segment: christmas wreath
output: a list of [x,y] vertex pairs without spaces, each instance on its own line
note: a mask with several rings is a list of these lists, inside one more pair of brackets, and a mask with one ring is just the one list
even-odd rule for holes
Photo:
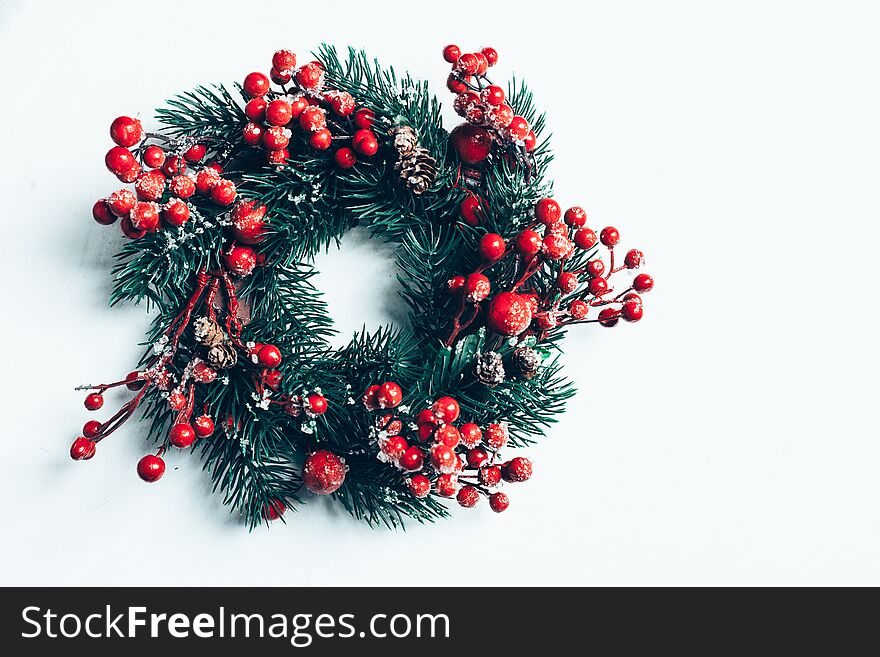
[[[589,322],[608,327],[642,318],[642,294],[654,286],[649,274],[634,275],[644,259],[637,249],[620,258],[616,228],[590,229],[582,207],[560,208],[546,179],[550,151],[528,87],[515,81],[505,91],[486,76],[499,57],[493,48],[462,54],[456,45],[444,48],[455,111],[466,120],[449,133],[442,127],[440,105],[425,83],[399,76],[351,48],[344,57],[325,45],[314,60],[300,65],[288,49],[274,53],[270,74],[250,73],[235,89],[202,86],[174,98],[156,113],[162,129],[147,133],[138,119],[124,116],[112,121],[106,168],[135,189],[120,189],[95,203],[92,216],[101,224],[119,223],[127,241],[116,256],[111,304],[142,302],[155,313],[139,368],[116,382],[82,386],[87,410],[99,411],[110,388],[128,388],[128,399],[106,420],[89,420],[70,448],[74,460],[90,460],[100,445],[140,408],[157,449],[137,462],[137,474],[148,483],[162,478],[171,448],[198,451],[218,491],[251,527],[277,518],[304,500],[304,490],[336,498],[353,516],[372,524],[400,526],[407,517],[429,522],[448,514],[443,497],[472,508],[485,496],[492,511],[503,512],[510,502],[500,486],[529,479],[533,466],[527,458],[501,456],[507,448],[528,446],[551,423],[574,392],[556,358],[566,327]],[[375,237],[395,243],[401,293],[410,310],[408,326],[360,333],[340,351],[328,346],[333,324],[312,280],[312,258],[356,225],[368,226]]]

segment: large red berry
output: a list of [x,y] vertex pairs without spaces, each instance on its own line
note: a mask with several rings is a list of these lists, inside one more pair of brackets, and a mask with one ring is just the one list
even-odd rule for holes
[[591,278],[588,284],[589,293],[595,296],[600,296],[604,294],[608,291],[608,281],[603,277],[598,276]]
[[124,174],[133,168],[136,164],[134,157],[128,149],[121,146],[115,146],[107,152],[105,159],[105,164],[109,171],[118,176]]
[[90,411],[94,411],[98,410],[103,406],[104,400],[103,396],[99,393],[91,393],[85,398],[84,405],[86,409]]
[[460,415],[460,406],[457,400],[449,396],[444,396],[437,399],[432,405],[431,410],[439,422],[446,423],[451,423],[456,421]]
[[252,122],[261,122],[265,119],[265,115],[268,104],[266,100],[260,97],[250,99],[245,106],[245,114]]
[[458,458],[453,448],[443,444],[438,444],[431,448],[431,463],[436,470],[442,473],[452,473],[456,471],[458,463]]
[[243,84],[243,90],[248,96],[255,97],[260,97],[264,96],[268,93],[270,86],[270,82],[267,76],[258,72],[252,72],[245,77]]
[[632,287],[639,293],[644,293],[653,289],[654,281],[650,275],[642,273],[636,276],[633,281]]
[[494,262],[498,260],[504,255],[506,246],[504,240],[500,235],[493,233],[487,233],[481,239],[478,247],[481,258],[489,262]]
[[431,486],[431,481],[424,475],[418,474],[411,477],[407,482],[407,487],[412,495],[418,498],[425,498],[430,494]]
[[190,198],[195,194],[196,186],[193,179],[186,175],[179,175],[173,177],[169,183],[168,187],[170,192],[174,195],[181,198]]
[[323,85],[324,77],[324,71],[318,62],[311,62],[299,68],[295,74],[295,78],[298,85],[304,89],[316,91]]
[[554,199],[548,198],[543,198],[536,203],[535,210],[535,216],[537,220],[546,225],[554,224],[558,223],[561,217],[561,207]]
[[512,139],[517,140],[524,140],[529,134],[530,130],[530,126],[527,120],[520,116],[514,116],[507,128],[508,131]]
[[270,344],[263,344],[256,353],[257,364],[261,367],[266,368],[276,368],[282,361],[282,354],[277,346]]
[[107,200],[101,199],[94,204],[92,209],[93,217],[97,223],[104,225],[109,225],[115,222],[117,218],[117,216],[112,210]]
[[308,412],[314,415],[322,415],[327,411],[328,407],[327,399],[321,394],[316,393],[312,393],[305,398],[305,406]]
[[543,238],[543,250],[547,257],[552,260],[565,260],[571,256],[574,248],[573,242],[565,236],[557,233],[550,233]]
[[511,292],[502,292],[494,297],[490,302],[486,314],[485,321],[488,328],[498,334],[508,336],[518,335],[527,329],[532,320],[532,314],[531,307],[527,299],[521,295]]
[[504,104],[505,96],[503,89],[496,85],[488,85],[481,93],[481,97],[484,102],[490,105],[496,106]]
[[478,469],[482,467],[489,459],[489,455],[487,451],[481,448],[473,448],[468,451],[466,457],[468,466]]
[[503,448],[507,444],[508,438],[508,432],[506,426],[502,424],[494,423],[488,425],[483,432],[483,440],[491,449],[496,450]]
[[474,423],[464,423],[459,429],[462,443],[468,447],[474,447],[479,444],[482,438],[482,432],[478,425]]
[[169,442],[176,447],[183,448],[191,446],[194,442],[196,438],[196,434],[194,429],[189,423],[179,423],[172,426],[169,436]]
[[586,210],[579,206],[574,206],[565,211],[564,220],[566,224],[575,228],[581,228],[586,224],[587,218]]
[[435,486],[437,494],[444,497],[453,497],[456,493],[458,489],[458,479],[456,474],[452,473],[442,473],[435,482]]
[[577,289],[579,282],[577,275],[571,272],[564,272],[559,275],[558,286],[563,293],[570,293]]
[[643,305],[640,298],[636,295],[632,295],[636,298],[634,299],[625,300],[621,308],[621,315],[626,322],[637,322],[643,317]]
[[262,142],[266,130],[261,124],[250,122],[245,125],[243,132],[243,140],[250,146],[256,146]]
[[535,255],[541,250],[542,244],[542,240],[539,234],[535,231],[530,229],[526,229],[519,234],[516,239],[516,246],[518,251],[525,255]]
[[434,440],[447,446],[453,448],[459,444],[461,439],[461,435],[457,427],[451,424],[446,424],[439,427],[434,431]]
[[272,58],[272,67],[281,72],[288,72],[293,70],[296,66],[296,55],[292,51],[285,49],[280,49],[275,52]]
[[337,164],[341,169],[351,169],[357,162],[357,158],[353,150],[348,147],[344,147],[337,150],[334,157]]
[[70,450],[70,455],[73,460],[86,460],[91,459],[94,455],[96,450],[96,446],[94,442],[85,437],[78,437],[72,444]]
[[268,150],[272,151],[284,149],[288,146],[292,134],[290,129],[280,126],[272,126],[264,131],[262,137],[263,143]]
[[205,438],[210,436],[214,432],[215,426],[214,422],[211,417],[204,415],[199,415],[193,422],[193,428],[196,434],[200,438]]
[[126,216],[134,207],[137,201],[137,198],[134,193],[126,189],[122,189],[114,192],[107,198],[107,205],[110,211],[118,217]]
[[285,126],[292,118],[292,109],[290,103],[284,99],[275,99],[270,102],[266,108],[265,117],[266,121],[271,125],[276,126]]
[[370,108],[360,108],[353,114],[353,122],[356,128],[361,129],[371,129],[375,119],[375,113]]
[[256,255],[253,249],[246,246],[235,245],[224,254],[223,259],[225,268],[232,273],[239,276],[246,276],[250,274],[256,266],[257,262]]
[[505,481],[510,482],[523,482],[529,479],[532,475],[532,464],[530,460],[524,457],[516,457],[502,465],[502,476]]
[[504,492],[497,492],[489,495],[489,505],[493,512],[500,513],[506,510],[509,506],[509,498]]
[[498,53],[496,49],[492,47],[483,47],[480,52],[486,59],[489,67],[493,66],[497,63],[498,59]]
[[159,206],[153,202],[137,202],[131,211],[129,217],[132,227],[136,229],[151,232],[157,230],[159,226],[160,212]]
[[630,269],[635,269],[640,267],[644,260],[644,255],[639,249],[632,249],[627,252],[624,261],[625,266]]
[[479,61],[474,53],[465,53],[460,56],[455,63],[454,70],[465,75],[473,75],[477,73],[479,69]]
[[150,483],[158,481],[163,475],[166,468],[164,460],[160,456],[154,455],[146,455],[139,460],[136,468],[138,476],[144,481]]
[[583,320],[587,315],[590,307],[583,300],[577,299],[571,302],[568,311],[572,318],[576,320]]
[[401,386],[394,382],[386,382],[380,385],[376,393],[376,399],[380,408],[385,409],[393,408],[399,405],[403,398],[403,392]]
[[347,470],[344,459],[326,450],[319,450],[309,455],[306,459],[302,472],[303,481],[307,489],[313,493],[321,495],[328,495],[339,489],[344,482]]
[[620,314],[617,310],[608,307],[601,310],[598,318],[601,325],[605,327],[613,327],[619,322]]
[[488,466],[481,469],[478,474],[478,479],[482,485],[490,488],[498,485],[501,480],[501,467],[497,465],[492,466]]
[[235,201],[237,194],[235,184],[229,180],[219,180],[211,189],[210,194],[212,201],[221,206],[226,206],[230,205]]
[[112,140],[120,146],[128,148],[137,144],[142,140],[144,134],[141,122],[137,119],[126,116],[120,116],[113,121],[110,128],[110,135]]
[[166,184],[166,178],[162,173],[157,170],[153,170],[144,173],[140,175],[135,183],[135,190],[139,199],[147,201],[158,201],[162,196],[165,190]]
[[161,219],[168,225],[178,227],[183,225],[188,221],[190,214],[189,208],[185,202],[178,198],[171,198],[161,212]]
[[468,164],[476,164],[486,159],[490,153],[492,144],[491,134],[484,128],[467,123],[462,123],[453,130],[449,138],[460,160]]

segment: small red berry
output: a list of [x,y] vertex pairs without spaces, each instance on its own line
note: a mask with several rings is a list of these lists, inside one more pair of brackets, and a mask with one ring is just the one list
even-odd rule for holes
[[565,211],[564,220],[567,225],[576,228],[581,228],[586,224],[587,218],[586,210],[579,206],[574,206]]
[[173,426],[169,434],[169,442],[174,446],[180,448],[186,448],[192,445],[197,437],[194,429],[190,424],[184,423],[178,423]]
[[170,177],[184,173],[187,167],[186,161],[182,156],[174,155],[165,160],[161,170],[168,177]]
[[583,300],[577,299],[572,301],[568,309],[569,313],[573,319],[578,320],[584,319],[588,315],[589,306]]
[[353,114],[353,122],[356,128],[361,129],[370,129],[374,123],[375,117],[375,113],[370,108],[360,108]]
[[502,449],[507,444],[508,438],[508,432],[506,426],[502,424],[494,423],[487,426],[483,433],[483,440],[487,446],[494,450]]
[[604,262],[600,259],[594,259],[587,262],[586,268],[588,275],[592,277],[602,276],[605,270]]
[[397,407],[402,402],[403,396],[403,392],[401,386],[394,382],[386,382],[378,387],[376,394],[376,398],[379,408],[385,409]]
[[328,403],[326,399],[323,395],[316,393],[312,393],[306,397],[305,402],[309,412],[314,415],[322,415],[327,411]]
[[90,411],[94,411],[98,410],[103,406],[104,400],[103,396],[99,393],[91,393],[85,398],[84,405],[86,409]]
[[437,428],[434,433],[434,440],[447,446],[453,448],[459,444],[461,439],[461,435],[458,429],[451,424],[446,424]]
[[447,281],[448,290],[450,294],[454,293],[463,288],[465,284],[465,277],[461,275],[456,275]]
[[602,244],[609,248],[613,248],[620,240],[620,236],[618,230],[611,226],[602,229],[600,236],[600,240]]
[[124,174],[129,171],[137,164],[132,154],[128,149],[121,146],[115,146],[107,152],[105,159],[105,164],[109,171],[119,176]]
[[309,135],[309,142],[311,146],[317,150],[326,150],[332,145],[332,135],[330,131],[326,129],[321,129]]
[[509,506],[509,498],[504,492],[497,492],[489,495],[489,505],[493,512],[500,513],[506,510]]
[[493,140],[491,133],[482,127],[466,122],[455,127],[450,135],[450,140],[460,160],[467,164],[476,164],[481,162],[489,156]]
[[279,166],[284,165],[290,156],[288,149],[282,148],[282,149],[267,151],[267,162],[271,165]]
[[161,214],[163,220],[167,225],[179,227],[183,225],[188,221],[190,214],[190,210],[186,203],[178,198],[172,198],[166,205]]
[[110,137],[117,145],[128,148],[137,144],[142,140],[144,134],[141,122],[139,120],[126,116],[120,116],[113,121],[110,128]]
[[458,487],[458,477],[453,473],[443,473],[438,478],[435,484],[437,494],[444,497],[452,497],[456,494]]
[[571,256],[574,248],[573,243],[564,235],[554,233],[550,233],[543,238],[543,250],[547,257],[552,260],[564,260]]
[[285,49],[280,49],[275,52],[272,58],[272,67],[281,72],[288,72],[292,70],[296,67],[296,55],[292,51]]
[[535,255],[541,250],[542,244],[542,240],[539,234],[535,231],[530,229],[526,229],[519,234],[516,239],[516,247],[519,252],[525,255]]
[[507,482],[523,482],[528,480],[532,475],[533,467],[531,461],[524,457],[516,457],[502,465],[502,478]]
[[118,217],[126,216],[134,207],[137,201],[137,197],[130,190],[122,189],[114,192],[107,198],[107,206],[112,213]]
[[184,152],[184,157],[187,162],[196,163],[203,159],[207,151],[207,147],[203,144],[194,144]]
[[266,503],[263,508],[261,514],[264,520],[271,522],[280,518],[286,512],[286,506],[283,501],[277,498],[274,498]]
[[96,446],[94,442],[85,437],[78,437],[73,442],[70,449],[70,455],[73,460],[90,460],[94,455],[96,450]]
[[348,147],[343,147],[336,151],[335,156],[335,160],[338,166],[343,169],[351,169],[357,162],[357,158],[353,150]]
[[489,459],[489,455],[487,451],[481,448],[473,448],[468,451],[466,457],[468,466],[478,469],[482,467]]
[[257,360],[257,364],[264,368],[276,368],[282,361],[282,355],[277,346],[270,344],[264,344],[258,351],[256,355]]
[[614,327],[619,321],[620,313],[612,308],[604,308],[599,314],[599,323],[605,327]]
[[156,455],[146,455],[139,460],[136,470],[139,477],[144,481],[148,483],[152,483],[157,481],[163,476],[166,467],[163,459]]
[[461,56],[461,50],[457,45],[451,44],[444,47],[443,52],[443,57],[446,62],[453,64],[455,64]]
[[264,96],[268,93],[270,86],[270,81],[264,74],[257,72],[252,72],[245,77],[243,84],[243,90],[248,96],[255,97],[260,97]]
[[196,434],[200,438],[206,438],[213,434],[215,427],[214,421],[208,415],[199,415],[193,422],[193,428]]
[[478,247],[481,258],[489,262],[494,262],[502,258],[505,252],[506,245],[504,240],[500,235],[493,233],[487,233],[481,239]]
[[514,116],[507,127],[507,129],[511,137],[515,140],[524,140],[529,135],[530,127],[526,119],[520,116]]
[[636,322],[642,319],[643,315],[643,305],[640,299],[636,295],[636,299],[626,300],[621,307],[621,315],[626,322]]
[[454,70],[465,75],[473,75],[477,73],[479,69],[479,61],[476,55],[472,53],[465,53],[460,56],[455,63]]
[[93,206],[92,213],[96,222],[103,225],[109,225],[114,223],[118,217],[111,209],[107,201],[103,199],[99,199]]
[[482,101],[488,104],[495,106],[502,105],[505,99],[505,95],[503,89],[496,85],[488,85],[481,93]]
[[211,189],[210,195],[212,200],[217,204],[223,206],[229,206],[235,201],[237,194],[235,184],[229,180],[219,180]]
[[417,498],[425,498],[430,494],[431,484],[430,480],[424,475],[418,474],[411,477],[407,482],[407,487],[412,495]]
[[172,177],[168,187],[170,192],[174,195],[181,198],[190,198],[195,194],[196,190],[195,182],[189,176],[183,175]]
[[367,409],[372,410],[376,410],[380,408],[378,400],[378,394],[380,387],[379,385],[370,385],[362,397],[362,402]]
[[576,246],[582,249],[589,249],[596,245],[598,239],[595,232],[589,228],[582,228],[576,232],[574,236],[574,242]]
[[489,280],[485,275],[475,273],[467,276],[464,287],[466,299],[471,302],[478,302],[486,299],[491,291],[491,285]]
[[535,210],[535,216],[538,221],[546,225],[549,225],[558,223],[562,214],[560,205],[554,200],[550,198],[543,198],[536,203]]
[[268,104],[266,100],[258,97],[259,98],[253,98],[245,104],[245,114],[252,122],[260,122],[265,119],[266,111]]
[[471,508],[475,506],[479,502],[480,496],[479,491],[474,487],[469,485],[461,488],[457,495],[457,501],[462,507]]
[[156,145],[150,145],[143,151],[143,160],[145,165],[151,168],[159,168],[164,164],[166,157],[165,151],[160,147]]
[[589,281],[588,286],[589,293],[595,296],[600,296],[604,294],[608,291],[608,282],[604,277],[596,276]]
[[473,193],[469,193],[461,202],[459,206],[459,212],[464,222],[471,226],[475,226],[480,225],[482,217],[485,217],[485,201]]
[[501,467],[497,465],[492,466],[488,466],[481,469],[478,474],[478,478],[481,484],[487,487],[493,487],[498,485],[501,480]]
[[654,281],[650,275],[642,273],[636,276],[633,281],[632,287],[639,293],[644,293],[653,289]]
[[489,67],[493,66],[497,63],[498,59],[498,53],[496,49],[492,47],[484,47],[480,51],[487,61]]
[[439,422],[446,423],[451,423],[456,421],[460,415],[460,406],[457,400],[449,396],[444,396],[437,399],[433,404],[431,408],[432,412]]
[[399,464],[404,470],[411,471],[416,471],[422,468],[424,461],[424,453],[417,447],[414,446],[410,447],[401,455]]
[[465,423],[459,428],[462,443],[466,446],[472,448],[479,444],[482,438],[482,432],[478,425],[474,423]]
[[266,108],[265,115],[265,119],[271,126],[284,126],[292,120],[292,109],[290,103],[284,99],[275,99],[270,102]]
[[458,464],[457,456],[454,449],[444,444],[438,444],[431,448],[431,463],[436,470],[442,473],[451,473],[455,472]]
[[634,269],[639,268],[643,263],[644,259],[644,255],[639,249],[632,249],[627,252],[624,261],[625,266],[630,269]]
[[257,264],[256,254],[252,248],[245,246],[235,245],[224,254],[223,259],[225,268],[232,273],[238,276],[247,276],[253,271]]
[[84,424],[83,429],[83,433],[84,437],[88,438],[92,438],[98,435],[103,427],[102,423],[96,420],[89,420]]
[[558,283],[560,290],[564,293],[570,293],[577,289],[579,283],[577,275],[571,272],[564,272],[559,275]]

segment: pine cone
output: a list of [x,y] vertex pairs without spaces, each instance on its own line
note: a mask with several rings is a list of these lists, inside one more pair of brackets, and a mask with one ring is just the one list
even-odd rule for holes
[[477,357],[475,372],[476,378],[486,386],[493,387],[501,383],[505,380],[505,372],[501,355],[496,352],[489,351]]
[[526,346],[518,348],[513,352],[512,361],[513,366],[517,373],[526,379],[530,379],[535,376],[542,361],[540,353],[531,347]]
[[223,342],[213,345],[208,351],[207,359],[210,364],[216,368],[223,369],[228,369],[234,367],[238,359],[238,355],[233,345],[229,342]]
[[209,347],[222,343],[225,339],[225,335],[223,330],[218,323],[206,317],[199,317],[193,323],[194,337],[199,343]]
[[401,157],[409,153],[418,146],[418,135],[412,127],[405,125],[396,125],[389,130],[389,135],[393,137],[393,144],[399,155]]
[[400,158],[395,167],[399,172],[401,177],[406,183],[409,190],[416,195],[420,195],[432,187],[436,177],[436,162],[426,149],[418,146],[410,153]]

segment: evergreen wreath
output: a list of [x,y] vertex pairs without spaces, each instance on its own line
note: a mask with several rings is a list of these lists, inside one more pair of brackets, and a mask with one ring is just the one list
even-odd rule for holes
[[[148,483],[162,478],[170,448],[197,450],[223,499],[252,527],[278,518],[304,501],[303,489],[337,499],[351,515],[372,525],[401,526],[406,518],[429,522],[448,515],[443,497],[472,508],[485,496],[493,512],[505,511],[510,501],[499,485],[528,480],[533,466],[526,457],[502,458],[504,447],[526,447],[544,432],[574,393],[556,358],[567,326],[593,322],[608,327],[642,318],[642,294],[653,287],[650,275],[634,273],[644,258],[635,248],[617,259],[619,234],[613,226],[594,233],[582,208],[561,209],[545,176],[551,155],[529,88],[514,80],[506,91],[486,77],[499,56],[491,47],[467,54],[450,45],[442,53],[453,68],[446,85],[455,94],[454,109],[467,120],[449,133],[442,126],[439,103],[425,84],[381,66],[353,48],[342,58],[332,46],[322,46],[316,60],[300,65],[288,49],[274,53],[270,75],[251,73],[234,89],[202,86],[174,98],[156,113],[162,131],[146,132],[137,118],[114,119],[106,167],[135,190],[121,189],[94,204],[93,216],[101,225],[119,221],[128,241],[117,254],[110,305],[140,301],[156,312],[139,367],[118,382],[82,386],[88,411],[101,409],[107,389],[126,386],[133,396],[106,421],[90,420],[70,449],[74,460],[90,460],[98,445],[141,408],[157,450],[138,461],[137,474]],[[344,349],[331,349],[332,321],[313,281],[313,257],[356,225],[368,226],[375,237],[395,243],[401,294],[409,308],[409,326],[359,332]],[[612,290],[610,278],[624,279]]]

